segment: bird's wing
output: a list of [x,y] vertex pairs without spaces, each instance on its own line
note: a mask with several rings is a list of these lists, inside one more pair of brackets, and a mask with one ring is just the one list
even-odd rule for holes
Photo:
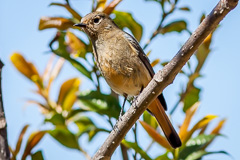
[[[140,59],[143,63],[149,72],[149,73],[151,76],[152,78],[154,75],[155,74],[153,69],[148,58],[141,47],[140,46],[136,39],[132,36],[129,34],[125,32],[125,35],[124,35],[136,50],[138,53],[138,55]],[[164,109],[167,110],[167,105],[165,100],[163,96],[163,94],[160,94],[158,97],[158,98],[160,101]]]
[[152,78],[154,75],[155,74],[153,69],[148,58],[144,52],[135,38],[129,34],[125,32],[125,36],[132,45],[136,50],[138,53],[138,55],[141,60],[149,72],[149,73],[151,76]]

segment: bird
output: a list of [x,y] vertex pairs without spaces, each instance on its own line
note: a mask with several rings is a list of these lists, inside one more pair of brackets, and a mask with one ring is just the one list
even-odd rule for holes
[[[94,57],[98,68],[108,84],[111,88],[116,93],[124,96],[123,108],[126,100],[128,96],[133,97],[139,95],[143,89],[147,86],[155,74],[153,69],[148,58],[140,46],[138,42],[133,36],[126,32],[120,29],[114,21],[105,13],[96,11],[88,14],[82,18],[80,23],[75,24],[74,26],[79,27],[88,35],[92,43]],[[150,114],[154,116],[161,127],[163,132],[172,148],[177,148],[182,145],[181,140],[178,135],[165,112],[167,110],[167,106],[164,98],[162,92],[147,108]]]

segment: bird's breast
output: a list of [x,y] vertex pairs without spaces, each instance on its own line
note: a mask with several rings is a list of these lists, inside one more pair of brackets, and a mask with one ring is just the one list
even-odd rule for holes
[[116,32],[115,34],[111,33],[103,36],[99,36],[97,41],[94,42],[95,57],[98,67],[106,81],[113,90],[121,95],[125,94],[133,96],[138,95],[143,87],[145,87],[151,79],[149,72],[143,63],[138,56],[137,52],[129,43],[127,39],[123,36],[122,32]]
[[102,56],[104,57],[99,56],[99,59],[98,66],[100,70],[106,81],[112,89],[116,92],[121,95],[126,94],[132,96],[138,95],[143,87],[145,87],[151,79],[151,78],[148,72],[143,64],[139,61],[138,57],[123,57],[115,55],[115,56],[107,54],[108,55]]

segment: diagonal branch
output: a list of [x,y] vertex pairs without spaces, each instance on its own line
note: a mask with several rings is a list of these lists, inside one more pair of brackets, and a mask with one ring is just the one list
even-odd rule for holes
[[6,121],[3,107],[2,90],[2,85],[1,80],[2,76],[1,78],[2,69],[4,65],[0,59],[0,159],[3,160],[9,160],[10,158],[10,154],[8,146],[7,137]]
[[212,11],[202,22],[197,29],[193,33],[187,41],[169,63],[161,70],[157,73],[148,85],[143,91],[137,98],[130,108],[123,116],[121,121],[117,122],[115,129],[110,133],[108,137],[92,159],[95,160],[109,160],[113,153],[127,133],[138,119],[141,115],[146,109],[149,104],[169,85],[173,82],[174,79],[181,69],[194,53],[194,52],[204,40],[217,26],[224,17],[233,9],[237,6],[238,0],[221,0],[217,5]]

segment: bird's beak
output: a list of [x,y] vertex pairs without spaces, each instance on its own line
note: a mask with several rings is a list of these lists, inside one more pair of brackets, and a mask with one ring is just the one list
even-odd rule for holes
[[86,27],[86,24],[82,23],[77,23],[79,24],[74,24],[73,26],[84,28]]

